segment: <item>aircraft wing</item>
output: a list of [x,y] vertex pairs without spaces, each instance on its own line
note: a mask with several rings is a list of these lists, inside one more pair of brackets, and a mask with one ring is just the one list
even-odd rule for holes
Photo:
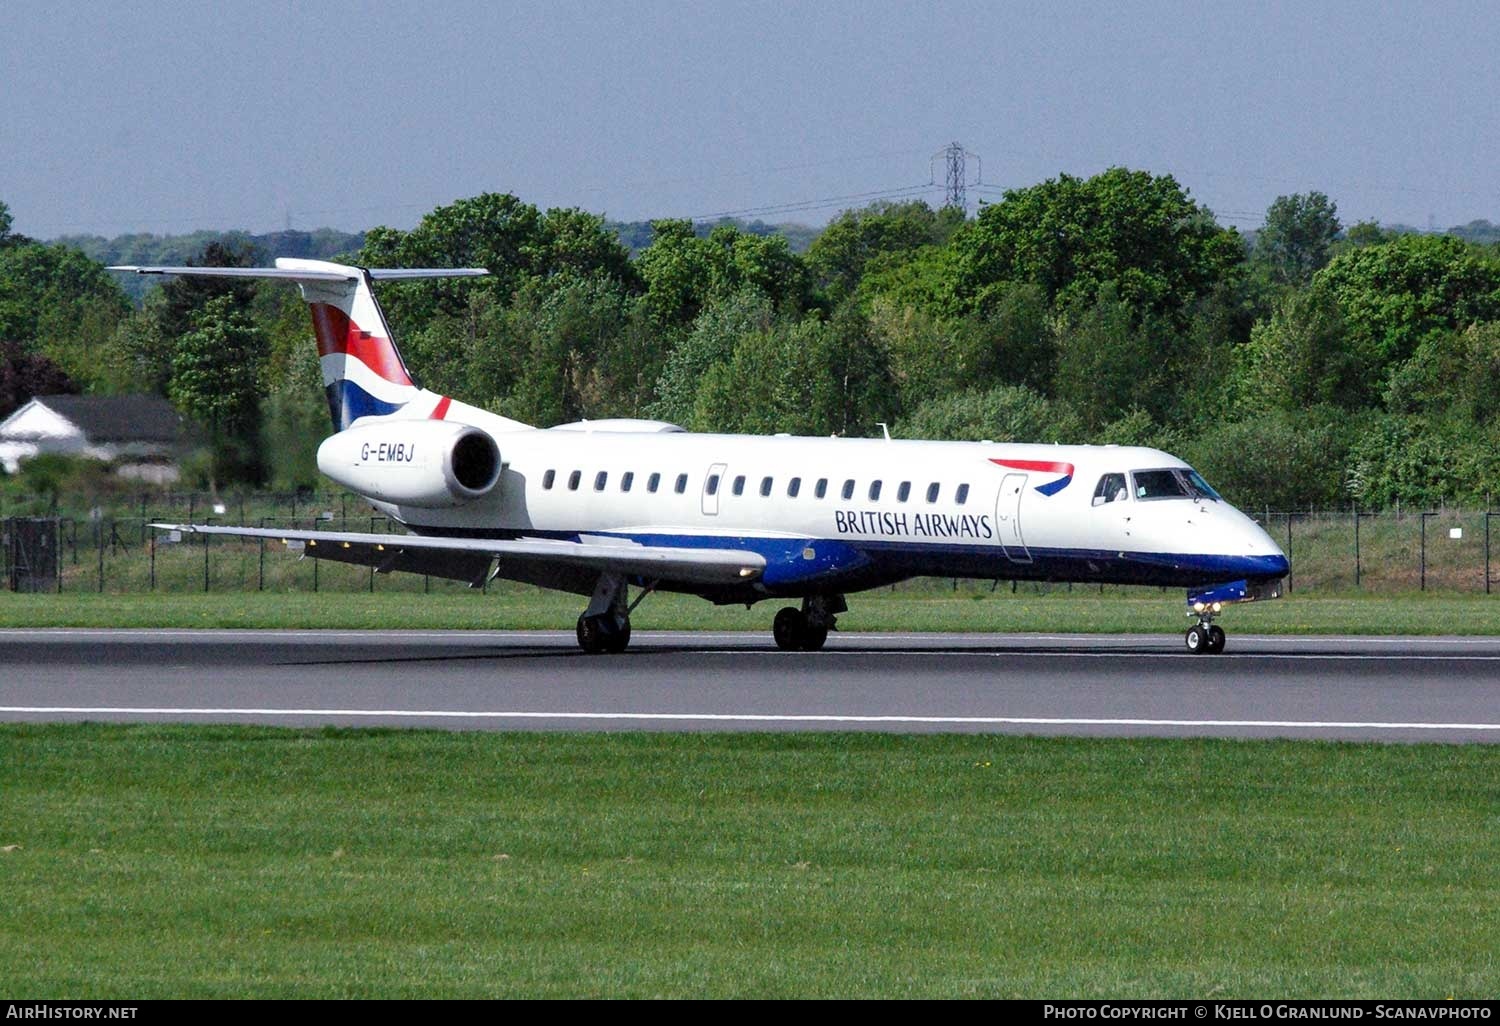
[[557,586],[567,587],[569,579],[586,593],[591,590],[597,573],[606,572],[693,584],[716,585],[744,583],[759,577],[766,563],[757,553],[728,549],[646,546],[617,540],[488,539],[400,534],[320,531],[156,523],[151,527],[188,534],[219,535],[303,544],[305,555],[375,567],[377,572],[406,571],[463,580],[477,586],[487,577],[492,560],[499,560],[498,576],[535,582],[556,570]]

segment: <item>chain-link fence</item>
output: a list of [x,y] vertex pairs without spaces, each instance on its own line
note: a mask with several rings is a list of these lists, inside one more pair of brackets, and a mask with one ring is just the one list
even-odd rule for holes
[[[79,513],[37,516],[39,504],[10,500],[5,511],[0,577],[7,589],[102,593],[304,591],[357,592],[467,590],[465,583],[413,574],[377,574],[372,568],[319,559],[278,542],[162,532],[151,528],[150,523],[191,523],[313,530],[403,533],[403,529],[351,494],[293,495],[253,494],[225,499],[197,493],[144,496]],[[1292,567],[1288,590],[1293,593],[1403,592],[1490,593],[1500,573],[1500,513],[1446,509],[1433,511],[1262,511],[1254,517],[1289,555]],[[1024,583],[1011,588],[1046,591],[1083,587]],[[998,582],[952,582],[951,588],[994,589]],[[899,587],[932,588],[939,582],[923,579]]]
[[[14,543],[11,538],[45,533],[54,557],[47,586],[24,589],[98,593],[306,591],[322,592],[467,590],[465,583],[413,574],[376,574],[373,568],[312,557],[298,546],[289,547],[277,541],[169,532],[151,528],[152,523],[185,523],[310,530],[404,533],[403,529],[353,495],[250,495],[225,499],[196,493],[147,496],[129,504],[117,501],[108,509],[96,506],[83,515],[8,516],[4,520],[6,544],[0,547],[0,579],[16,591],[15,579],[35,580],[34,557]],[[12,500],[10,508],[35,509],[38,504]]]

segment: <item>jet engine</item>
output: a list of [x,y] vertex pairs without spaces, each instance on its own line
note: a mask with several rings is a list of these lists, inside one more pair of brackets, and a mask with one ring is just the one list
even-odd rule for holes
[[319,447],[317,458],[319,471],[335,482],[361,495],[401,505],[430,508],[454,507],[481,498],[494,489],[500,479],[502,463],[497,444],[487,432],[471,426],[432,420],[389,420],[353,427],[327,438]]

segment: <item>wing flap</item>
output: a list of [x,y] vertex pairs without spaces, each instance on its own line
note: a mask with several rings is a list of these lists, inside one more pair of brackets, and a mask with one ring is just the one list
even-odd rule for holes
[[[158,530],[303,543],[307,555],[380,567],[388,560],[391,569],[408,569],[399,563],[405,559],[413,567],[424,561],[418,557],[445,554],[454,559],[454,568],[466,568],[477,564],[456,557],[466,556],[487,562],[492,558],[500,560],[502,577],[508,561],[544,566],[576,567],[695,584],[741,583],[759,578],[765,566],[764,556],[740,550],[644,546],[618,540],[563,541],[548,539],[482,539],[411,535],[170,524],[152,524]],[[435,570],[417,571],[449,576]]]

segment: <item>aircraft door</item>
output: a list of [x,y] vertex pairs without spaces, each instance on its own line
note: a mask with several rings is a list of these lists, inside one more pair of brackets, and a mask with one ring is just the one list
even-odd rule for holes
[[1006,474],[1001,483],[996,508],[996,521],[998,538],[1007,557],[1012,562],[1030,564],[1032,559],[1023,539],[1020,520],[1020,506],[1027,475],[1023,473]]
[[722,463],[717,463],[710,466],[705,476],[701,504],[702,513],[706,516],[716,516],[719,511],[719,493],[723,487],[726,464]]

